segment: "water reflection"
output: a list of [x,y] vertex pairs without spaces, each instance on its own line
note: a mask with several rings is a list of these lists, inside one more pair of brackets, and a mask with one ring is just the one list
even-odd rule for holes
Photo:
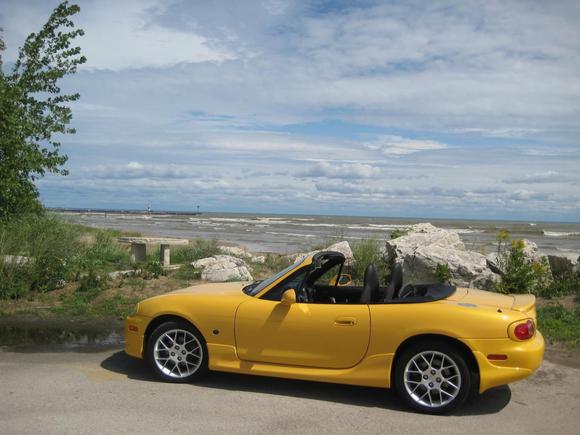
[[36,321],[34,322],[17,322],[0,324],[0,348],[11,351],[24,352],[53,352],[66,351],[93,352],[122,347],[123,343],[122,325],[116,323],[112,324],[63,323],[59,324],[52,324],[46,321]]

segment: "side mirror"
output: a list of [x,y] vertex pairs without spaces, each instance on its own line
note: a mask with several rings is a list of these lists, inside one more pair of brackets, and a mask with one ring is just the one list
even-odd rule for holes
[[296,303],[296,291],[293,289],[289,289],[285,291],[284,292],[281,299],[281,304],[289,306],[295,303]]

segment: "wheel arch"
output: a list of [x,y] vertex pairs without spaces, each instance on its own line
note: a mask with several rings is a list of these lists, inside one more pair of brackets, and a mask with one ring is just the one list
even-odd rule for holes
[[471,349],[462,341],[456,338],[447,335],[439,334],[421,334],[409,337],[402,342],[398,347],[395,352],[391,366],[389,376],[389,384],[393,386],[393,375],[399,358],[405,349],[420,342],[425,342],[429,343],[436,342],[445,343],[454,347],[464,356],[469,368],[474,375],[475,391],[479,390],[479,367],[476,359]]
[[206,338],[203,335],[198,327],[189,319],[181,315],[177,314],[162,314],[152,319],[147,326],[143,338],[143,357],[147,351],[147,344],[151,335],[156,328],[162,324],[171,321],[181,321],[185,322],[195,329],[203,338],[207,342]]

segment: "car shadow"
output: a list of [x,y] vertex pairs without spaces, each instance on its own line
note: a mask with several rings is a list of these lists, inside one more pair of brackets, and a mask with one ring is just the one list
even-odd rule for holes
[[[297,380],[293,380],[219,372],[210,372],[208,377],[195,383],[195,386],[223,390],[252,392],[326,401],[351,405],[382,408],[404,412],[413,412],[404,406],[393,390],[387,390],[379,388],[365,387]],[[511,400],[511,391],[509,386],[502,386],[490,390],[469,401],[459,410],[451,414],[461,416],[491,414],[501,411]],[[124,352],[120,351],[111,355],[101,362],[101,367],[109,371],[125,375],[130,379],[147,382],[161,382],[150,371],[144,361],[127,356]]]

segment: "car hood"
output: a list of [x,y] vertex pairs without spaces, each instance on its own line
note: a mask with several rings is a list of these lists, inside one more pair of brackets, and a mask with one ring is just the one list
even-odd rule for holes
[[249,284],[249,282],[229,282],[225,283],[209,283],[197,285],[174,291],[167,293],[167,295],[184,294],[189,294],[203,296],[211,295],[212,296],[222,296],[241,295],[243,287]]
[[455,293],[448,298],[448,300],[457,301],[460,303],[466,303],[504,309],[509,309],[522,312],[527,312],[534,308],[535,302],[535,296],[528,294],[520,294],[516,295],[512,294],[508,295],[474,289],[462,288],[458,288]]

